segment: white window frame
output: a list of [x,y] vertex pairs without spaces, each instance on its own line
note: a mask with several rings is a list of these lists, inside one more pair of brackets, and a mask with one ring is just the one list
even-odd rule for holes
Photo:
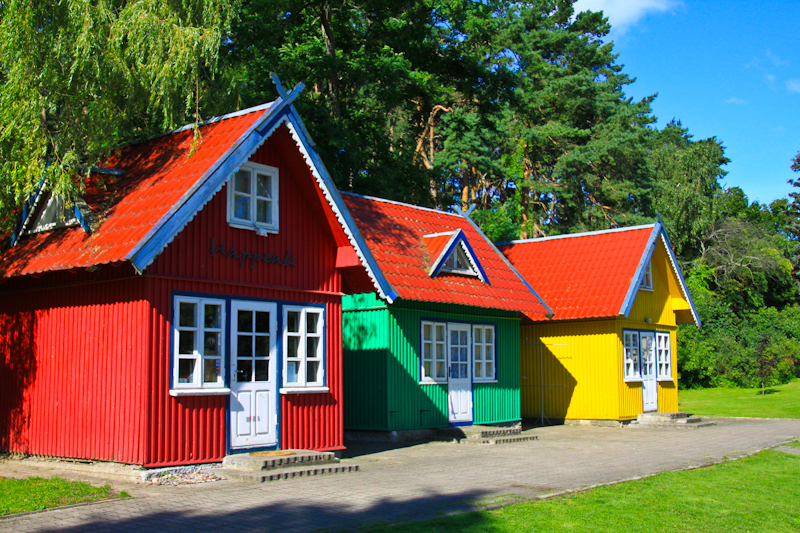
[[[173,299],[173,309],[172,332],[173,339],[172,354],[172,386],[169,394],[173,396],[190,395],[209,395],[230,394],[230,389],[225,386],[226,378],[225,354],[226,348],[226,301],[222,299],[210,298],[204,298],[176,295]],[[204,310],[206,305],[216,305],[220,307],[220,318],[219,327],[206,327],[204,323]],[[181,326],[180,319],[181,304],[191,304],[195,306],[194,313],[194,326]],[[204,382],[204,369],[206,361],[218,361],[219,374],[216,382]],[[190,360],[195,362],[191,376],[191,381],[180,383],[180,371],[181,360]],[[180,353],[181,337],[181,332],[188,333],[193,331],[192,354]],[[205,346],[206,342],[206,333],[217,334],[219,340],[216,354],[207,355]]]
[[641,367],[641,349],[640,332],[635,330],[623,330],[623,348],[622,355],[623,373],[624,381],[629,382],[642,382]]
[[655,346],[656,354],[657,376],[657,381],[673,381],[672,370],[672,366],[671,337],[669,332],[656,332]]
[[647,265],[644,272],[640,285],[641,290],[653,291],[653,289],[652,261],[648,261]]
[[[325,307],[284,306],[282,314],[283,318],[282,381],[283,387],[279,390],[282,394],[293,393],[328,392],[330,388],[326,387],[325,346],[326,342],[325,327]],[[299,313],[298,332],[290,332],[288,325],[289,312]],[[318,362],[317,380],[313,381],[307,381],[307,364]],[[314,314],[319,315],[316,332],[307,332],[308,314]],[[289,358],[289,338],[298,338],[297,357]],[[316,351],[313,355],[308,353],[308,340],[312,338],[318,338]],[[290,364],[296,364],[297,370],[292,370],[297,381],[289,382],[289,374]]]
[[477,277],[478,275],[471,262],[464,247],[463,243],[458,242],[450,254],[445,260],[439,272],[445,272],[471,276]]
[[[227,220],[229,225],[236,228],[253,230],[260,235],[267,235],[271,233],[278,233],[279,229],[279,169],[277,168],[253,162],[247,162],[231,175],[227,183],[228,193]],[[261,222],[256,220],[257,206],[259,200],[271,202],[272,212],[272,222]],[[249,198],[249,218],[240,218],[235,216],[235,201],[237,196]],[[270,176],[271,189],[268,196],[257,196],[257,173]],[[248,172],[250,176],[250,189],[247,193],[236,190],[236,177],[239,172]]]
[[[447,338],[447,324],[443,322],[422,321],[421,326],[421,343],[422,349],[421,354],[420,379],[420,383],[447,383],[448,379]],[[428,376],[425,368],[427,362],[435,376]],[[441,341],[437,339],[436,333],[439,329],[443,330],[443,336]],[[430,338],[426,338],[426,325],[432,334]],[[430,350],[426,350],[429,346]]]
[[[497,382],[497,353],[496,346],[497,340],[495,326],[491,325],[473,325],[472,337],[473,347],[472,351],[473,363],[473,382]],[[491,367],[487,366],[491,363]]]
[[51,192],[46,204],[39,213],[37,219],[32,223],[28,233],[39,233],[48,231],[58,228],[78,226],[81,225],[75,213],[74,203],[72,208],[67,207],[68,203],[64,197]]

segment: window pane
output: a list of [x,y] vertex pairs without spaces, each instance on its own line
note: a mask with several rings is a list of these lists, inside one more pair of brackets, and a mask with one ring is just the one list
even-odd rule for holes
[[287,330],[290,332],[295,333],[299,332],[300,312],[296,311],[289,311],[287,314]]
[[458,377],[463,378],[467,378],[468,373],[468,369],[466,364],[459,364],[460,376]]
[[178,364],[178,383],[193,383],[193,375],[195,363],[195,359],[179,359]]
[[256,203],[256,221],[261,223],[272,224],[272,208],[271,201],[264,200],[258,199]]
[[494,364],[490,362],[488,362],[484,364],[486,369],[485,374],[486,379],[487,378],[493,378],[495,377]]
[[299,379],[299,365],[301,364],[297,361],[292,362],[287,362],[287,372],[286,379],[287,383],[297,383]]
[[237,359],[237,382],[250,382],[252,374],[252,360],[248,359]]
[[307,361],[307,374],[306,378],[308,383],[320,381],[318,374],[320,366],[320,361]]
[[455,331],[451,331],[451,341],[450,339],[451,345],[458,345],[458,339],[459,341],[458,334],[460,332],[453,330]]
[[445,378],[446,376],[446,366],[444,362],[437,362],[436,365],[437,372],[436,373],[436,377],[439,378]]
[[236,173],[235,178],[235,191],[242,193],[249,194],[251,193],[250,182],[250,172],[245,170],[241,170]]
[[287,340],[287,348],[286,346],[287,351],[286,356],[289,358],[299,358],[299,353],[300,337],[288,337]]
[[477,343],[482,343],[483,341],[483,329],[481,328],[475,328],[474,331],[474,342]]
[[179,305],[179,327],[195,327],[195,315],[196,303],[182,302]]
[[476,345],[475,347],[474,360],[479,361],[483,360],[483,346],[479,345]]
[[255,360],[255,381],[269,381],[269,360]]
[[252,311],[247,311],[239,310],[237,316],[237,331],[242,332],[252,332]]
[[436,347],[436,359],[439,360],[444,360],[445,358],[445,352],[444,345],[442,344],[437,344]]
[[468,341],[468,333],[465,331],[460,331],[460,336],[459,340],[460,340],[459,344],[463,346],[467,345]]
[[432,370],[432,362],[426,360],[423,364],[423,368],[424,376],[422,377],[433,377]]
[[423,340],[432,340],[432,326],[429,324],[424,324],[423,327]]
[[307,340],[307,348],[306,355],[308,359],[315,358],[319,358],[320,356],[319,351],[318,353],[319,348],[320,338],[318,337],[308,337]]
[[238,335],[237,340],[237,353],[238,357],[251,357],[253,354],[253,346],[252,337],[249,335]]
[[234,217],[239,219],[246,220],[251,220],[250,211],[250,197],[236,194],[234,196]]
[[319,323],[320,313],[313,313],[309,312],[306,316],[307,326],[307,333],[319,333]]
[[269,312],[264,312],[256,311],[255,314],[255,331],[258,333],[270,333],[270,316]]
[[461,348],[460,351],[460,361],[464,362],[468,361],[467,352],[467,348]]
[[494,360],[494,349],[493,345],[489,345],[485,347],[485,360],[490,361]]
[[220,353],[220,332],[205,332],[204,347],[204,355],[210,356],[219,355]]
[[477,362],[475,362],[474,367],[474,377],[478,378],[483,377],[482,370],[483,363]]
[[221,328],[221,305],[212,305],[206,304],[204,307],[204,328],[210,328],[217,329]]
[[432,345],[429,343],[425,343],[423,346],[423,359],[429,360],[432,359]]
[[269,336],[255,336],[255,356],[260,357],[269,357]]
[[204,374],[203,383],[221,383],[220,366],[220,359],[204,359]]
[[493,344],[494,342],[494,328],[486,328],[486,341],[484,341],[488,344]]
[[266,174],[262,174],[258,173],[257,176],[257,196],[265,198],[272,198],[272,187],[271,183],[272,177]]
[[445,340],[445,327],[442,325],[436,325],[436,340],[439,342],[444,342]]
[[194,354],[195,338],[195,331],[179,331],[179,354]]

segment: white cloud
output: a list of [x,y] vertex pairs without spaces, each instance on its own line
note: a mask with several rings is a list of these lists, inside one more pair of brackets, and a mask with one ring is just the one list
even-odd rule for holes
[[791,64],[788,60],[783,60],[779,58],[779,57],[775,55],[768,49],[765,54],[768,59],[772,62],[775,67],[779,67]]
[[603,11],[615,31],[623,31],[628,27],[634,25],[650,13],[659,13],[667,11],[682,4],[682,0],[578,0],[574,5],[576,12],[589,10],[594,11]]
[[800,93],[800,79],[791,79],[786,81],[786,87],[788,91]]
[[742,99],[735,97],[729,99],[725,102],[728,104],[735,104],[742,105],[746,104],[746,101]]
[[767,73],[764,76],[766,82],[770,84],[774,83],[774,82],[776,78],[774,75]]

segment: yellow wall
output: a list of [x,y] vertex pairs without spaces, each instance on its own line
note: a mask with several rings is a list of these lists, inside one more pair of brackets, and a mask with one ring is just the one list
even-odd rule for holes
[[[685,317],[689,307],[680,290],[679,282],[672,269],[663,241],[660,240],[652,257],[654,291],[639,290],[628,318],[593,321],[547,322],[521,326],[521,383],[522,417],[537,418],[541,415],[541,395],[544,390],[544,415],[551,420],[568,419],[622,420],[634,419],[643,409],[641,383],[626,383],[623,378],[622,359],[622,329],[670,331],[673,381],[658,382],[658,410],[662,412],[678,411],[676,313]],[[546,387],[538,387],[542,382]]]

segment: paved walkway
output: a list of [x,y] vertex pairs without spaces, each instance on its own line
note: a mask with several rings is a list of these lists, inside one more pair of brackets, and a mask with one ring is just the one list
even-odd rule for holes
[[434,443],[384,450],[374,445],[350,450],[358,456],[345,460],[359,463],[363,470],[359,473],[286,480],[256,485],[227,481],[197,485],[124,487],[133,493],[134,498],[51,511],[0,520],[0,531],[18,532],[65,531],[169,531],[198,533],[206,531],[264,531],[301,532],[322,529],[351,529],[368,524],[428,518],[450,512],[478,509],[504,502],[533,498],[550,492],[579,489],[600,483],[607,483],[744,456],[800,436],[800,420],[723,419],[715,426],[693,430],[610,428],[559,426],[529,430],[539,436],[539,440],[507,445],[486,446]]

